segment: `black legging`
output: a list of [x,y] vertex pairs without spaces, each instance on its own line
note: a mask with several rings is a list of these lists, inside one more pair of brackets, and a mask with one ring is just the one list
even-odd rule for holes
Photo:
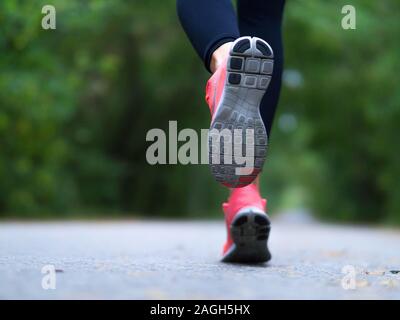
[[203,60],[206,67],[209,72],[211,57],[214,50],[224,43],[232,41],[241,36],[255,36],[263,39],[270,44],[274,52],[275,59],[273,76],[269,87],[261,103],[260,111],[269,136],[280,93],[283,62],[283,49],[281,28],[282,22],[283,11],[285,0],[237,0],[237,16],[231,1],[232,0],[177,0],[177,10],[181,23],[191,42],[197,52]]

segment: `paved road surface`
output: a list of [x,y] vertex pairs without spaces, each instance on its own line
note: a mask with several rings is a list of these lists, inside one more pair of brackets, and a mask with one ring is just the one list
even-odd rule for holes
[[[387,230],[323,225],[314,223],[295,223],[278,219],[274,222],[270,243],[273,259],[270,263],[250,266],[220,263],[218,259],[225,232],[222,222],[209,221],[171,222],[158,221],[84,222],[26,223],[0,223],[0,298],[69,299],[109,299],[291,299],[299,298],[310,299],[371,299],[400,298],[400,271],[400,232]],[[42,280],[41,267],[50,263],[56,267],[56,290],[43,290],[41,284]],[[345,290],[342,286],[342,267],[352,265],[357,273],[355,278],[356,290]]]

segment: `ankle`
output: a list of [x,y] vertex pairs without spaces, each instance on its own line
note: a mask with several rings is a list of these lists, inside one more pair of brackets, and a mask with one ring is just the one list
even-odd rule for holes
[[221,65],[224,61],[228,55],[232,44],[232,42],[228,42],[226,43],[225,43],[219,47],[213,52],[210,65],[210,69],[213,74]]

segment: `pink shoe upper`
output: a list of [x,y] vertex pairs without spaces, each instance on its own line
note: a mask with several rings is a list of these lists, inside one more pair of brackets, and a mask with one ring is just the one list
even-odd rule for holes
[[211,114],[213,118],[220,100],[223,92],[227,74],[227,64],[225,60],[218,69],[214,73],[210,78],[207,83],[206,88],[206,94],[205,99],[210,109]]

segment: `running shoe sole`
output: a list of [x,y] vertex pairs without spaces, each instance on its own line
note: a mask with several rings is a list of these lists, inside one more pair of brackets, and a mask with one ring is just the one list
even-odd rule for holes
[[[213,176],[219,182],[230,188],[243,187],[253,182],[262,169],[266,157],[268,140],[266,130],[260,114],[260,103],[270,83],[273,69],[273,52],[268,43],[257,37],[241,37],[234,42],[227,61],[227,75],[222,95],[211,124],[208,138],[209,144],[209,162]],[[244,155],[248,155],[246,147],[253,147],[253,155],[247,158],[254,165],[246,168]],[[235,129],[241,129],[240,134],[235,135]],[[246,129],[251,129],[253,134],[246,134]]]
[[223,257],[221,261],[226,262],[255,263],[267,262],[272,258],[267,245],[271,227],[269,218],[265,213],[256,208],[246,208],[239,212],[238,212],[231,224],[230,229],[233,244]]

